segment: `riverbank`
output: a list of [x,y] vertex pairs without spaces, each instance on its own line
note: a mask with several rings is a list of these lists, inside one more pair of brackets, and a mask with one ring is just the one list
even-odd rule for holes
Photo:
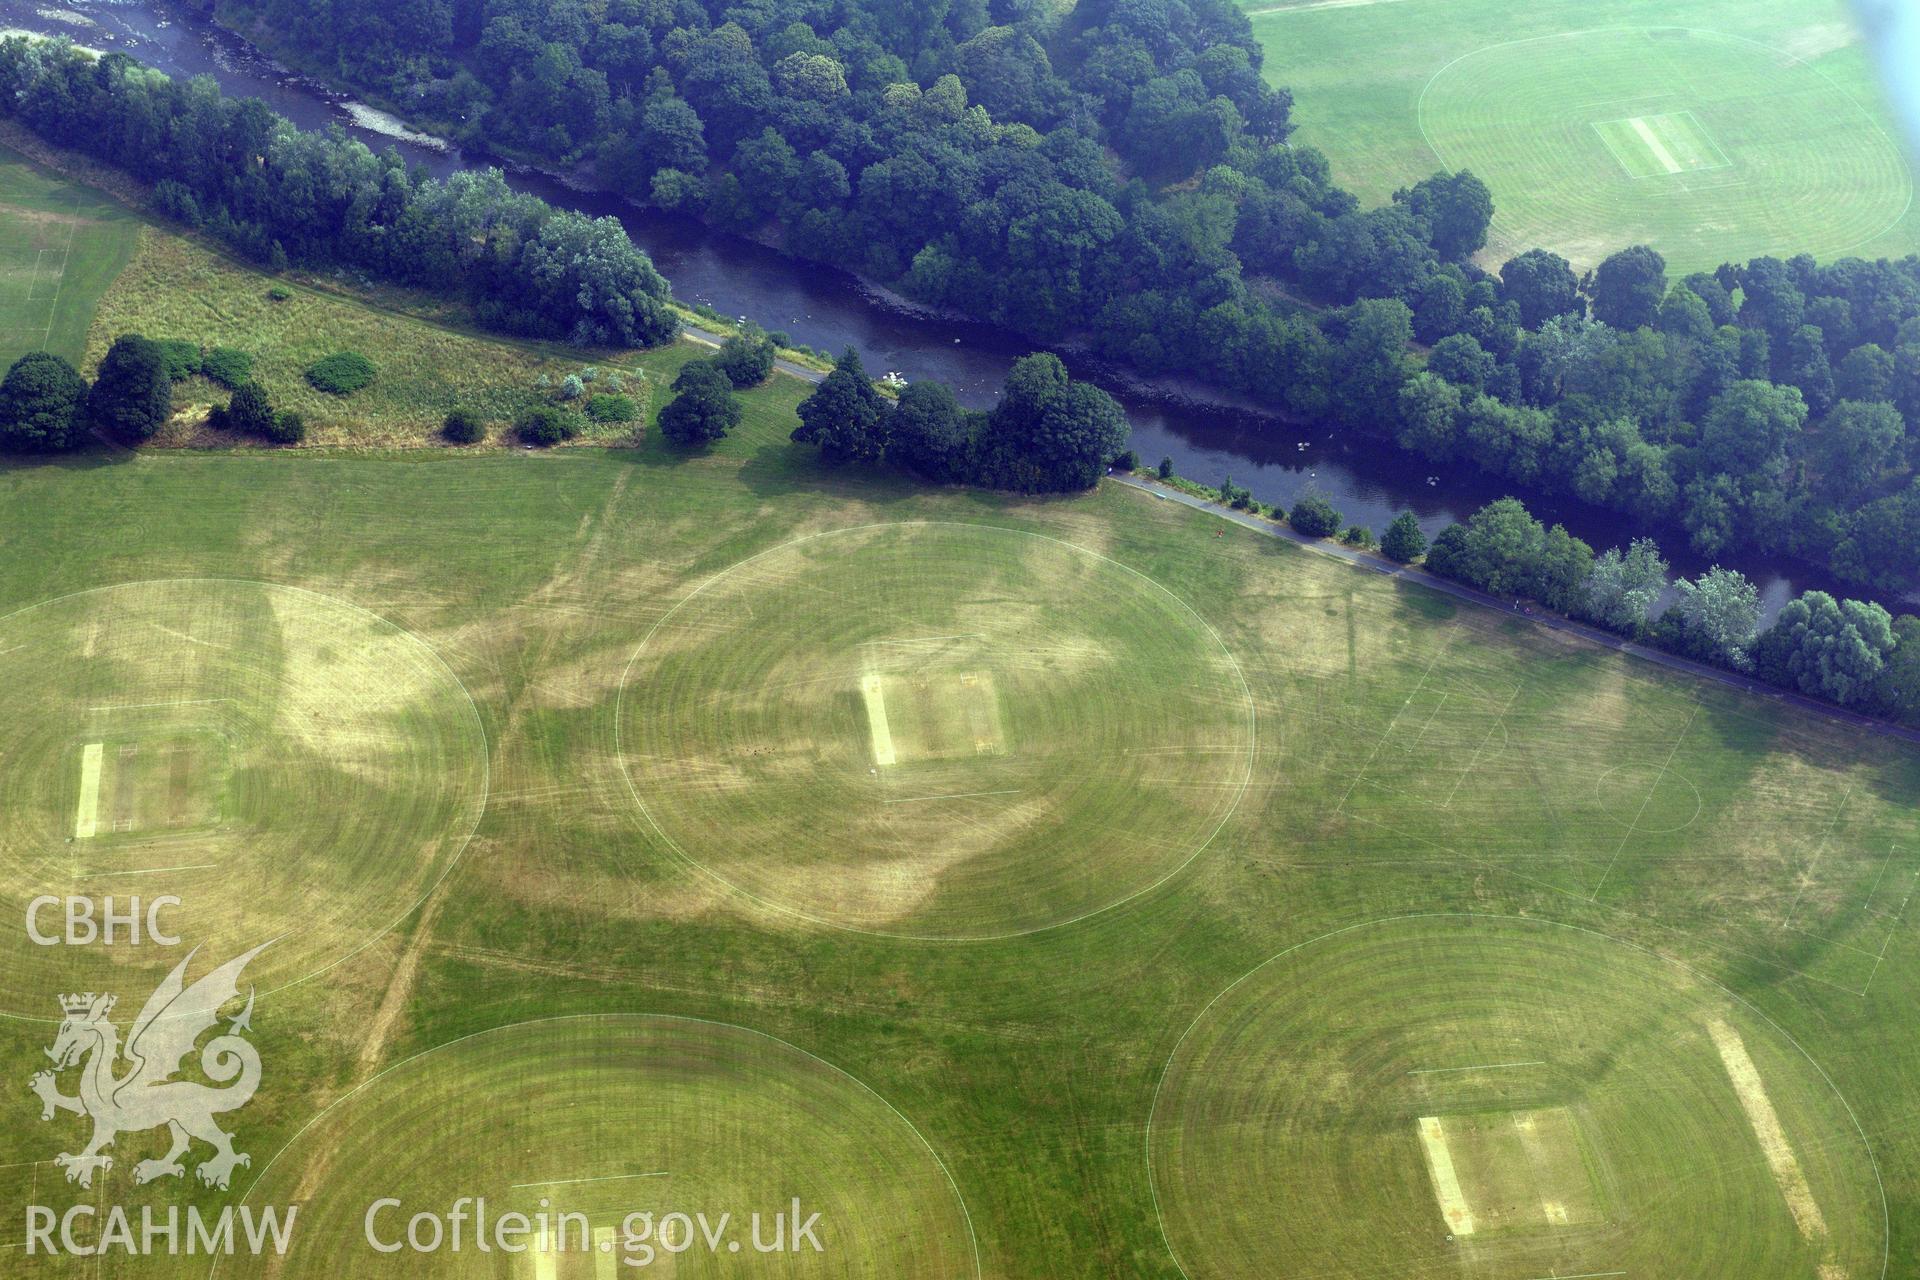
[[[1515,494],[1541,519],[1562,524],[1597,548],[1626,542],[1637,533],[1617,514],[1564,498],[1529,491],[1464,464],[1433,464],[1366,436],[1284,419],[1257,405],[1178,378],[1147,379],[1121,367],[1068,351],[1068,368],[1114,393],[1130,419],[1135,450],[1149,463],[1168,456],[1180,474],[1216,483],[1227,476],[1268,504],[1286,508],[1310,491],[1326,496],[1350,522],[1381,530],[1401,512],[1412,512],[1429,536],[1498,497]],[[671,283],[677,300],[722,317],[747,316],[819,352],[861,351],[869,369],[947,383],[970,408],[991,405],[1009,368],[1035,344],[985,325],[912,307],[838,269],[792,259],[762,244],[712,230],[689,218],[641,209],[616,195],[596,194],[532,172],[514,172],[510,185],[592,216],[615,216]],[[395,145],[406,160],[442,177],[475,162],[467,156],[419,147],[355,125],[349,97],[288,69],[197,11],[177,11],[160,0],[138,0],[99,11],[99,42],[176,76],[211,75],[228,93],[259,98],[306,129],[340,126],[377,149]],[[1769,614],[1806,588],[1845,592],[1829,575],[1801,563],[1731,554],[1723,561],[1756,581]],[[55,34],[60,29],[23,0],[0,0],[0,23]],[[1653,530],[1676,569],[1694,575],[1710,565],[1691,553],[1683,531]]]
[[1681,657],[1531,604],[1509,602],[1415,566],[1395,563],[1378,553],[1303,534],[1282,523],[1255,513],[1235,510],[1171,484],[1136,473],[1109,472],[1108,479],[1168,501],[1172,501],[1362,569],[1466,602],[1660,666],[1907,742],[1920,744],[1920,731],[1772,686],[1746,676]]

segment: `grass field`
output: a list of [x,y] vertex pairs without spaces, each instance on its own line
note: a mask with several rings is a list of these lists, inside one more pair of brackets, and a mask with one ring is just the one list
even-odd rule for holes
[[[82,1192],[48,1162],[81,1139],[73,1116],[42,1123],[25,1092],[0,1126],[0,1192],[10,1204],[303,1202],[315,1228],[281,1274],[375,1274],[349,1225],[375,1195],[441,1198],[516,1183],[688,1168],[687,1184],[584,1197],[584,1213],[751,1210],[774,1182],[835,1203],[846,1274],[969,1274],[968,1221],[985,1277],[1251,1276],[1337,1274],[1875,1277],[1918,1270],[1920,1044],[1909,1015],[1920,964],[1909,907],[1920,869],[1920,755],[1837,726],[1424,594],[1116,487],[1070,502],[917,491],[820,465],[784,440],[795,392],[779,382],[754,394],[751,423],[709,453],[687,458],[660,444],[535,456],[168,451],[0,471],[0,570],[0,602],[66,623],[10,662],[71,664],[55,691],[100,674],[55,598],[116,583],[192,578],[275,582],[220,608],[299,587],[322,622],[366,628],[379,678],[422,645],[470,694],[487,742],[487,806],[464,853],[399,928],[370,912],[324,977],[261,993],[253,1021],[266,1083],[229,1125],[255,1161],[227,1191],[130,1185],[159,1135],[123,1134],[116,1167]],[[123,730],[40,713],[0,720],[0,780],[38,822],[41,855],[68,858],[89,743],[102,744],[96,811],[110,813]],[[918,894],[903,913],[875,866],[895,856],[857,791],[948,769],[1045,791],[1030,828],[955,804],[897,820],[930,852],[900,881]],[[181,774],[182,821],[202,831],[236,787],[195,723],[170,721],[136,742]],[[286,625],[245,664],[262,707],[351,672],[360,645],[292,646]],[[121,951],[113,974],[59,950],[8,972],[143,999],[158,960]],[[1116,759],[1172,746],[1146,778],[1125,829],[1089,840],[1073,805],[1113,784]],[[243,921],[293,900],[333,908],[278,869],[258,893],[211,871],[195,892]],[[25,1260],[24,1275],[205,1276],[204,1259]],[[151,627],[127,633],[147,680],[209,652]],[[0,1019],[0,1062],[43,1066],[51,1022]],[[856,649],[989,628],[994,644],[893,655],[870,670]],[[681,1255],[668,1275],[781,1275],[741,1260]],[[349,853],[315,831],[296,866],[346,867]],[[884,767],[865,688],[876,675],[895,763]],[[554,1030],[553,1017],[639,1039],[625,1050]],[[366,771],[403,775],[422,750],[395,742]],[[667,1017],[743,1029],[658,1042]],[[388,812],[344,782],[328,812]],[[552,1280],[597,1275],[583,1259],[553,1259]],[[721,1121],[745,1113],[791,1117],[762,1130]],[[776,674],[821,681],[754,698]],[[403,1274],[475,1274],[445,1257]],[[238,936],[208,925],[209,963]],[[144,607],[187,611],[175,589]]]
[[[319,450],[157,449],[9,463],[0,485],[0,912],[37,895],[178,894],[167,922],[208,967],[277,935],[247,974],[264,1083],[224,1124],[252,1159],[226,1190],[133,1178],[165,1136],[127,1131],[88,1190],[52,1162],[86,1141],[80,1117],[42,1119],[25,1081],[48,1064],[63,992],[113,992],[122,1029],[180,952],[0,944],[0,1069],[19,1073],[0,1118],[0,1271],[9,1276],[207,1277],[205,1257],[27,1257],[24,1206],[301,1204],[295,1250],[273,1266],[223,1259],[214,1274],[602,1280],[625,1213],[768,1213],[795,1195],[822,1214],[823,1255],[685,1252],[626,1274],[1061,1277],[1443,1276],[1490,1280],[1599,1274],[1851,1280],[1920,1275],[1920,1038],[1911,1015],[1920,964],[1910,906],[1920,882],[1920,751],[1370,574],[1116,485],[1070,500],[919,489],[822,463],[787,440],[803,384],[781,377],[749,393],[740,431],[691,456],[646,433],[630,446],[545,452],[413,448],[441,410],[435,376],[508,397],[549,357],[311,289],[270,304],[263,279],[149,231],[93,330],[223,324],[288,389],[306,351],[359,346],[392,364]],[[438,1213],[462,1196],[585,1215],[589,1253],[385,1255],[363,1246],[362,1213],[382,1196]],[[1728,142],[1690,110],[1617,112],[1593,143],[1665,168]],[[637,357],[657,384],[695,347]]]
[[[1434,1273],[1496,1278],[1560,1275],[1878,1275],[1883,1247],[1881,1189],[1868,1147],[1841,1098],[1796,1044],[1725,992],[1667,961],[1596,934],[1515,919],[1419,915],[1368,925],[1308,943],[1255,970],[1206,1010],[1176,1050],[1153,1111],[1154,1186],[1174,1251],[1190,1274],[1210,1275]],[[1704,1222],[1726,1232],[1722,1248],[1696,1248]],[[1751,1098],[1770,1120],[1756,1123],[1744,1105]],[[1223,1222],[1219,1206],[1242,1206]]]
[[139,223],[129,211],[101,193],[47,173],[14,153],[0,148],[0,364],[8,365],[27,351],[47,349],[76,362],[81,358],[96,304],[130,257]]
[[1161,881],[1201,850],[1240,800],[1254,746],[1254,712],[1242,676],[1211,630],[1164,587],[1071,543],[963,524],[887,524],[788,543],[721,574],[651,632],[626,679],[620,726],[636,797],[656,830],[689,860],[745,893],[809,919],[885,933],[968,937],[1027,931],[1100,911]]
[[[460,855],[486,803],[486,747],[475,709],[453,674],[416,638],[338,599],[258,582],[175,578],[106,587],[56,599],[0,619],[0,715],[6,724],[11,767],[0,773],[0,910],[21,919],[37,895],[179,897],[164,924],[232,955],[278,938],[248,972],[265,991],[323,970],[405,916]],[[177,960],[158,947],[52,950],[10,930],[4,944],[4,1014],[42,1020],[57,1018],[59,993],[157,981]],[[57,932],[55,911],[41,926]]]
[[685,1229],[661,1220],[671,1213],[706,1214],[710,1231],[731,1212],[720,1260],[775,1242],[774,1215],[820,1216],[817,1252],[805,1244],[755,1260],[763,1274],[881,1280],[978,1276],[972,1228],[945,1167],[908,1122],[865,1086],[810,1054],[743,1028],[679,1019],[613,1016],[531,1022],[485,1032],[408,1060],[335,1103],[262,1175],[249,1194],[254,1203],[302,1202],[314,1225],[287,1259],[219,1265],[214,1276],[279,1275],[291,1280],[420,1274],[421,1258],[405,1252],[368,1259],[361,1239],[367,1186],[403,1203],[379,1223],[383,1239],[399,1240],[413,1211],[443,1212],[461,1196],[485,1196],[498,1211],[549,1215],[548,1233],[507,1269],[474,1251],[444,1259],[433,1275],[560,1277],[715,1274],[713,1248],[696,1224],[692,1252],[676,1253]]
[[1442,167],[1471,169],[1490,185],[1496,203],[1489,266],[1537,243],[1587,266],[1627,243],[1652,243],[1680,273],[1765,254],[1900,256],[1920,246],[1920,221],[1913,212],[1915,141],[1902,136],[1843,0],[1768,0],[1762,5],[1702,0],[1679,7],[1646,0],[1609,0],[1578,6],[1491,0],[1379,0],[1363,4],[1246,4],[1267,54],[1266,76],[1296,92],[1297,138],[1328,153],[1338,180],[1372,203]]

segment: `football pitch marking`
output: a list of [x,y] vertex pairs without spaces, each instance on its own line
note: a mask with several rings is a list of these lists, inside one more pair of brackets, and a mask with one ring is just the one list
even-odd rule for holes
[[1419,1130],[1437,1198],[1443,1215],[1455,1236],[1473,1235],[1475,1223],[1472,1211],[1466,1200],[1455,1170],[1441,1120],[1437,1117],[1422,1117],[1419,1121]]
[[1843,813],[1850,798],[1853,787],[1849,784],[1822,834],[1808,865],[1800,886],[1789,907],[1782,924],[1789,927],[1800,905],[1826,850],[1834,828]]
[[1801,1234],[1811,1242],[1825,1237],[1827,1228],[1823,1216],[1771,1102],[1758,1071],[1737,1031],[1723,1020],[1716,1018],[1707,1027],[1739,1100]]
[[103,743],[90,743],[83,747],[78,805],[75,826],[75,839],[93,838],[97,831],[98,804],[103,758]]
[[1666,775],[1698,714],[1700,707],[1696,701],[1693,711],[1677,737],[1666,758],[1659,767],[1654,782],[1614,851],[1600,880],[1589,897],[1589,901],[1597,901],[1601,891],[1617,866],[1622,853],[1634,835],[1658,787],[1660,779]]
[[887,716],[883,680],[878,674],[869,674],[862,679],[862,692],[868,719],[873,752],[877,766],[890,766],[896,763],[896,756]]
[[194,870],[210,869],[221,865],[217,862],[140,869],[99,871],[77,875],[76,879],[88,879],[115,876],[135,876]]

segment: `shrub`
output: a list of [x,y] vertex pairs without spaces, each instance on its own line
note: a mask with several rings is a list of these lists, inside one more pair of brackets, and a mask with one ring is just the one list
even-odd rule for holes
[[250,354],[242,350],[230,347],[216,346],[207,351],[200,361],[200,371],[211,380],[230,389],[236,389],[245,384],[251,379],[253,364]]
[[286,302],[293,297],[292,291],[282,286],[275,285],[269,288],[266,294],[269,300],[278,303]]
[[274,411],[264,389],[255,383],[248,383],[234,391],[221,422],[227,429],[244,434],[271,437],[274,427]]
[[563,379],[558,394],[562,400],[569,401],[577,399],[583,395],[585,390],[585,383],[579,375],[570,374]]
[[316,388],[326,393],[344,396],[364,387],[373,381],[377,370],[370,360],[356,352],[347,351],[330,354],[306,369],[307,380]]
[[621,393],[625,386],[625,380],[622,374],[617,371],[607,373],[601,384],[608,393]]
[[1385,555],[1399,563],[1410,563],[1426,553],[1428,542],[1412,512],[1402,512],[1389,525],[1382,539],[1381,548]]
[[202,370],[202,359],[199,346],[195,343],[180,339],[161,339],[154,342],[170,382],[179,382]]
[[1118,455],[1113,461],[1112,466],[1117,470],[1124,473],[1131,473],[1138,469],[1139,464],[1137,456],[1133,450],[1129,449]]
[[1288,515],[1288,521],[1297,531],[1312,537],[1331,537],[1341,530],[1343,519],[1340,512],[1324,497],[1318,494],[1307,494],[1294,504]]
[[1349,546],[1370,549],[1376,545],[1376,538],[1369,526],[1357,525],[1349,525],[1341,535],[1341,541]]
[[547,447],[572,438],[578,434],[578,425],[573,415],[553,406],[544,406],[535,409],[521,417],[516,424],[516,433],[524,443],[541,447]]
[[1174,463],[1170,456],[1163,456],[1157,468],[1157,473],[1160,479],[1168,480],[1174,477]]
[[265,439],[277,444],[287,445],[300,443],[307,436],[303,416],[293,410],[282,410],[274,414],[262,433]]
[[634,421],[638,414],[637,403],[630,397],[622,394],[597,393],[587,398],[585,409],[587,416],[597,423],[622,423]]
[[456,409],[448,413],[443,424],[442,433],[445,439],[455,444],[471,444],[479,442],[484,436],[485,428],[478,416],[466,410]]
[[774,345],[768,337],[756,328],[750,327],[726,339],[713,360],[737,390],[761,384],[771,374],[775,355]]

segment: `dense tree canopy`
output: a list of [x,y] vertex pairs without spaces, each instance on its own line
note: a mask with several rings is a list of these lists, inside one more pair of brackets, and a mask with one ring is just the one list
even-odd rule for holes
[[226,99],[209,77],[175,81],[116,53],[95,59],[59,42],[12,38],[0,42],[0,108],[57,143],[110,162],[151,184],[162,211],[209,231],[259,262],[352,267],[405,285],[467,293],[485,322],[510,331],[597,344],[650,345],[669,340],[677,330],[665,283],[613,219],[590,219],[509,190],[498,170],[458,174],[444,182],[411,171],[391,152],[380,157],[340,133],[303,133],[253,99]]
[[1129,430],[1123,411],[1107,393],[1090,384],[1071,379],[1056,355],[1040,352],[1016,362],[1004,385],[1001,399],[988,416],[979,446],[981,478],[996,487],[1035,492],[1080,490],[1093,487],[1108,464],[1125,446]]
[[693,360],[682,366],[672,385],[674,397],[660,412],[658,422],[663,435],[675,443],[685,445],[703,445],[722,438],[738,425],[743,412],[726,372],[714,360]]
[[857,352],[850,349],[842,355],[824,381],[797,407],[801,425],[791,433],[794,441],[817,445],[826,459],[835,462],[873,463],[881,458],[888,444],[889,409],[865,372]]
[[142,335],[128,334],[118,336],[104,356],[87,398],[86,413],[93,427],[134,444],[151,438],[170,416],[172,386],[159,346]]
[[[1324,155],[1289,141],[1290,98],[1266,83],[1249,21],[1230,0],[1086,0],[1071,6],[848,0],[826,9],[808,0],[558,3],[420,0],[401,17],[361,0],[337,0],[322,21],[308,0],[236,0],[290,47],[390,96],[467,142],[558,165],[582,167],[630,198],[696,214],[1049,342],[1070,335],[1149,374],[1175,370],[1242,392],[1282,412],[1394,440],[1431,458],[1466,460],[1543,494],[1570,495],[1685,534],[1705,556],[1739,547],[1805,559],[1882,592],[1920,587],[1920,501],[1910,496],[1920,458],[1920,262],[1758,258],[1672,282],[1657,251],[1630,245],[1581,278],[1563,257],[1532,249],[1488,275],[1474,260],[1493,209],[1471,173],[1437,173],[1370,209],[1334,184]],[[498,326],[596,341],[652,341],[672,328],[657,277],[606,228],[514,195],[494,173],[431,182],[350,142],[296,133],[256,104],[226,102],[205,82],[170,83],[115,56],[98,61],[15,40],[0,47],[0,112],[155,182],[158,203],[265,260],[343,264],[404,283],[470,287]],[[996,431],[946,416],[969,441],[968,470],[1026,484]]]
[[29,352],[14,363],[0,382],[0,451],[41,452],[61,451],[76,447],[84,437],[87,384],[64,358],[44,351]]
[[1765,679],[1843,704],[1863,701],[1883,669],[1895,642],[1891,618],[1880,605],[1852,600],[1837,601],[1825,592],[1811,591],[1788,603],[1755,648],[1755,668]]
[[1497,596],[1534,598],[1556,609],[1577,610],[1583,602],[1583,588],[1593,571],[1594,557],[1590,547],[1558,525],[1543,527],[1517,499],[1503,498],[1480,509],[1467,522],[1450,526],[1435,539],[1427,557],[1427,566],[1435,573],[1469,583]]

